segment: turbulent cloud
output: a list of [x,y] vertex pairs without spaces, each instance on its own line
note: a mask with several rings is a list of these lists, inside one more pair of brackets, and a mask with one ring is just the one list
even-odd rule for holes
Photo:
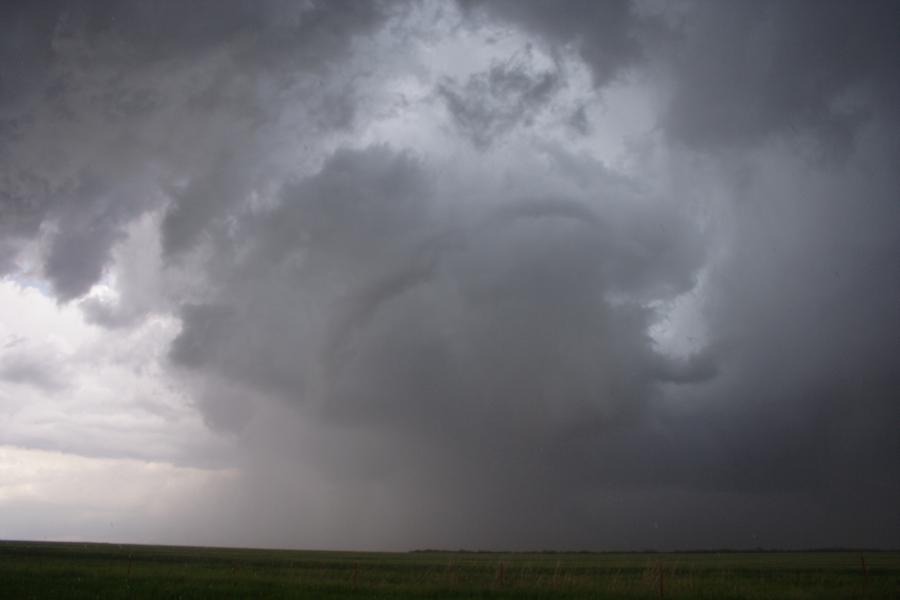
[[484,147],[521,122],[527,125],[534,115],[548,102],[559,83],[559,73],[551,71],[531,74],[521,65],[510,65],[496,64],[487,72],[471,76],[464,86],[451,80],[440,84],[437,91],[445,102],[457,126],[479,147]]
[[[190,522],[198,538],[219,543],[371,548],[446,547],[590,548],[896,545],[897,393],[900,232],[895,21],[897,2],[503,2],[232,3],[74,3],[2,8],[0,259],[9,291],[1,300],[19,312],[60,310],[79,332],[53,338],[52,327],[10,328],[0,355],[0,400],[8,417],[1,442],[110,459],[162,460],[180,481],[216,480],[221,499],[184,484],[200,508],[171,503],[172,523]],[[229,477],[180,470],[227,465]]]
[[[347,51],[355,36],[371,29],[385,17],[378,3],[332,3],[295,5],[273,2],[261,6],[240,2],[194,4],[185,14],[174,4],[72,2],[28,7],[19,3],[5,8],[3,70],[16,81],[0,100],[6,134],[0,152],[4,162],[2,182],[4,254],[5,271],[14,269],[18,247],[12,242],[43,234],[48,245],[43,270],[63,301],[84,295],[99,279],[128,223],[151,210],[168,205],[162,238],[167,254],[189,248],[205,227],[220,220],[264,172],[259,158],[285,125],[316,130],[320,136],[336,125],[323,96],[333,92],[319,81],[329,70],[329,60]],[[304,107],[316,112],[313,120],[285,109],[288,95],[313,91]],[[36,64],[23,69],[22,56]],[[265,144],[251,142],[265,137]]]
[[[655,316],[645,303],[675,296],[690,288],[701,259],[691,222],[678,213],[660,209],[636,191],[625,197],[534,200],[494,197],[495,206],[475,207],[452,219],[437,219],[440,195],[456,191],[429,186],[427,167],[382,145],[360,151],[338,151],[316,174],[287,186],[270,214],[254,215],[245,226],[256,244],[233,267],[216,286],[229,305],[184,307],[182,332],[173,345],[172,360],[189,369],[210,368],[221,377],[277,395],[325,428],[363,428],[377,445],[366,450],[371,468],[397,470],[415,479],[438,467],[448,478],[440,487],[447,501],[462,500],[464,472],[483,480],[485,503],[506,486],[522,487],[534,473],[504,470],[521,461],[545,463],[543,453],[571,435],[581,440],[636,421],[664,381],[701,382],[713,373],[657,354],[646,331]],[[579,450],[556,449],[554,459],[584,462]],[[477,456],[490,457],[492,468],[466,467]],[[418,460],[389,466],[414,447]],[[607,194],[623,194],[611,174]],[[537,175],[518,173],[525,181]]]
[[606,0],[602,2],[576,0],[567,4],[563,11],[553,3],[540,0],[520,2],[508,0],[482,2],[477,0],[464,0],[459,3],[467,12],[479,17],[486,17],[524,28],[545,38],[549,43],[563,47],[572,45],[591,68],[596,86],[603,86],[640,57],[641,47],[637,38],[640,31],[646,26],[632,4],[625,0]]

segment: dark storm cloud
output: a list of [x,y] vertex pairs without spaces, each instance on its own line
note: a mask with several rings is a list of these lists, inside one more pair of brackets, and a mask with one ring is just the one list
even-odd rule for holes
[[[41,233],[49,243],[44,270],[61,300],[82,296],[101,277],[113,247],[130,221],[172,199],[164,227],[164,250],[171,255],[189,249],[206,226],[222,218],[258,173],[258,149],[244,143],[276,124],[291,86],[328,88],[314,81],[328,71],[333,58],[345,51],[355,35],[371,30],[387,16],[385,5],[375,2],[281,3],[283,2],[193,2],[189,7],[176,3],[109,2],[7,3],[3,8],[0,109],[4,134],[0,154],[4,162],[0,208],[3,243],[0,260],[5,272],[13,270],[21,244]],[[346,122],[347,105],[332,117],[320,93],[312,93],[308,101],[319,106],[313,126],[323,130]]]
[[[383,434],[384,440],[366,446],[368,462],[408,473],[400,480],[427,481],[435,496],[408,489],[426,505],[462,506],[468,525],[456,524],[464,539],[503,540],[527,545],[537,539],[585,540],[603,526],[603,514],[583,507],[588,498],[604,494],[632,495],[638,505],[650,498],[664,504],[691,489],[691,505],[747,512],[747,503],[759,502],[756,521],[737,528],[723,516],[685,536],[692,539],[717,539],[713,529],[729,530],[746,545],[758,531],[775,544],[826,544],[830,534],[814,534],[823,518],[831,519],[830,535],[857,543],[890,544],[893,538],[883,527],[897,499],[898,487],[886,474],[896,471],[897,380],[889,358],[896,355],[897,223],[896,137],[879,123],[890,123],[891,84],[879,64],[887,37],[873,27],[873,43],[844,60],[815,51],[832,29],[842,47],[858,44],[859,23],[879,19],[880,4],[870,13],[836,20],[833,5],[807,23],[774,7],[751,8],[737,20],[751,30],[759,13],[774,21],[774,53],[792,53],[795,41],[813,49],[810,54],[762,64],[751,48],[735,51],[749,62],[711,73],[698,57],[671,66],[677,84],[663,123],[670,136],[705,152],[739,145],[747,154],[716,161],[735,189],[735,229],[725,258],[710,265],[709,290],[702,302],[712,344],[691,357],[662,360],[646,335],[653,316],[642,302],[671,298],[691,288],[703,256],[684,244],[693,235],[658,207],[635,216],[616,203],[597,212],[576,201],[515,199],[485,220],[493,225],[450,228],[458,239],[435,260],[412,261],[349,290],[349,300],[326,352],[338,375],[326,378],[323,403],[326,420]],[[761,146],[775,133],[789,137],[807,133],[848,155],[838,173],[828,173],[783,149]],[[699,4],[684,38],[671,38],[678,47],[710,43],[704,59],[728,52],[733,39],[709,40],[718,26],[701,27],[704,20],[727,19],[718,9]],[[619,539],[655,539],[644,524],[633,522],[634,532]],[[839,105],[840,96],[858,84],[864,92],[846,108]],[[854,156],[849,133],[869,136]],[[616,514],[649,516],[653,509],[612,509]],[[710,79],[692,88],[687,67]],[[721,98],[713,91],[738,86],[744,93]],[[784,523],[785,515],[795,524],[779,533],[765,523]],[[678,511],[656,513],[671,529]],[[869,507],[864,519],[854,507],[861,501]],[[562,35],[551,21],[550,39]]]
[[[765,170],[779,185],[759,183],[750,188],[739,209],[735,256],[714,275],[716,292],[710,298],[710,323],[732,353],[723,367],[723,379],[709,391],[735,399],[728,422],[718,421],[724,435],[734,441],[732,459],[742,463],[728,484],[733,486],[808,485],[827,487],[847,485],[880,487],[894,498],[899,490],[881,475],[895,469],[897,440],[889,425],[900,417],[896,396],[899,381],[888,357],[896,355],[898,348],[896,304],[900,301],[900,279],[895,275],[900,244],[896,232],[900,209],[896,204],[897,178],[888,165],[896,158],[891,152],[874,154],[869,138],[864,149],[838,172],[825,175],[815,183],[786,170],[787,156]],[[751,444],[753,432],[766,432],[766,444]],[[881,138],[878,130],[870,127],[863,135]]]
[[[697,229],[680,213],[659,208],[634,190],[629,193],[597,164],[585,164],[594,179],[607,184],[606,198],[493,198],[497,205],[474,208],[453,219],[437,219],[440,194],[457,192],[435,188],[425,165],[381,145],[361,151],[340,150],[313,176],[288,185],[270,214],[254,216],[241,226],[253,246],[217,284],[230,307],[187,307],[182,314],[183,330],[171,349],[173,362],[192,371],[204,367],[226,380],[277,395],[344,444],[343,450],[326,443],[314,452],[327,457],[330,476],[359,472],[359,454],[347,450],[360,442],[346,439],[346,431],[365,432],[366,471],[390,471],[398,480],[398,496],[416,505],[415,514],[459,501],[478,521],[464,530],[474,539],[488,540],[542,507],[569,503],[562,499],[579,488],[579,495],[604,481],[602,476],[581,477],[583,468],[597,469],[583,447],[606,431],[634,428],[665,382],[700,383],[716,373],[708,355],[676,360],[658,354],[646,332],[655,315],[644,303],[676,296],[691,287],[702,259]],[[525,504],[521,512],[509,509],[492,526],[481,521],[515,492]],[[219,422],[229,422],[220,396],[205,401]],[[424,490],[407,486],[437,476]],[[536,481],[544,491],[531,498]]]
[[701,2],[688,5],[674,56],[674,95],[663,122],[674,137],[697,147],[758,142],[774,133],[812,131],[831,149],[841,151],[850,142],[857,125],[876,111],[895,108],[900,97],[900,69],[896,60],[900,47],[893,24],[900,18],[900,3],[888,0],[875,0],[864,5],[836,0],[817,2]]
[[[687,221],[676,213],[628,206],[626,199],[619,200],[618,212],[611,223],[579,201],[511,199],[504,205],[456,223],[435,221],[433,191],[426,184],[428,177],[414,159],[381,146],[359,151],[339,150],[316,175],[285,187],[281,203],[271,214],[249,217],[240,230],[253,241],[253,248],[237,266],[238,276],[226,280],[234,288],[223,296],[253,302],[238,320],[209,319],[220,310],[190,308],[182,315],[185,326],[172,358],[189,366],[201,362],[194,353],[217,355],[228,345],[201,341],[212,330],[257,329],[250,312],[268,320],[288,306],[294,314],[313,314],[312,322],[331,324],[322,330],[324,347],[312,349],[328,358],[393,304],[403,304],[416,289],[450,285],[458,292],[447,299],[492,306],[494,296],[535,300],[535,310],[572,300],[578,310],[588,310],[592,302],[604,302],[604,294],[647,300],[674,296],[693,285],[692,275],[701,257]],[[254,353],[236,353],[229,358],[242,363],[279,363],[273,357],[288,350],[273,347],[271,357],[264,346]],[[275,277],[295,301],[280,297],[274,305],[257,304],[259,289],[267,289]],[[444,310],[466,314],[467,308],[435,306],[436,320]],[[300,332],[285,340],[291,346],[306,345]],[[296,375],[303,370],[298,364],[285,364],[286,370]],[[287,371],[283,377],[264,376],[258,383],[289,378]],[[560,292],[559,287],[573,286],[571,293]],[[235,341],[249,339],[245,334],[235,334]],[[240,373],[232,364],[224,372]],[[298,318],[291,325],[300,326],[306,319]],[[268,346],[269,335],[260,336]]]
[[244,172],[251,157],[234,158],[233,152],[226,149],[210,168],[208,172],[194,178],[181,189],[172,192],[172,201],[167,210],[161,226],[163,251],[170,257],[190,249],[196,242],[198,237],[215,219],[224,216],[231,207],[248,193],[247,180],[252,177],[250,173]]
[[[251,245],[240,261],[231,253],[239,249],[228,244],[220,248],[226,280],[218,283],[229,286],[222,296],[231,305],[232,319],[221,319],[221,308],[204,307],[188,308],[183,314],[184,331],[175,343],[173,359],[186,365],[205,363],[264,388],[275,389],[296,400],[302,400],[307,382],[319,367],[317,353],[334,307],[348,305],[351,290],[384,273],[400,269],[396,264],[412,260],[409,253],[429,229],[424,179],[413,158],[378,147],[363,152],[343,150],[332,155],[316,176],[287,184],[281,193],[281,204],[272,212],[247,216],[239,227],[241,238]],[[220,343],[206,343],[206,336],[215,335]],[[389,290],[370,296],[390,296]]]
[[892,0],[875,0],[862,7],[840,0],[780,2],[776,1],[750,2],[739,0],[668,3],[657,9],[625,1],[569,2],[563,11],[554,3],[539,0],[518,2],[460,2],[473,15],[485,14],[536,34],[558,49],[575,44],[600,87],[628,68],[642,68],[644,60],[662,60],[672,72],[662,73],[674,83],[671,100],[662,115],[662,123],[672,137],[698,148],[739,143],[753,143],[777,133],[811,131],[827,146],[825,153],[841,152],[849,143],[857,126],[875,110],[893,110],[900,98],[900,74],[896,58],[900,45],[892,25],[900,18],[900,5]]
[[[891,163],[897,160],[896,112],[898,39],[887,23],[897,20],[897,2],[874,2],[864,7],[845,2],[776,3],[689,3],[673,67],[674,94],[661,122],[672,139],[705,153],[738,148],[744,152],[719,161],[720,166],[733,173],[736,192],[732,254],[712,271],[710,293],[704,302],[711,334],[723,346],[719,378],[694,396],[699,408],[677,418],[671,433],[680,439],[682,466],[671,464],[665,471],[694,485],[744,491],[806,490],[850,530],[856,518],[847,507],[865,497],[885,519],[900,490],[885,474],[897,470],[898,440],[887,425],[900,417],[895,397],[900,382],[886,358],[897,353],[897,305],[900,287],[896,272],[900,215],[896,201],[900,184]],[[814,150],[805,159],[771,143],[776,136],[794,143],[811,135]],[[820,170],[807,159],[839,158]],[[884,540],[870,522],[866,527],[873,537]]]
[[[42,267],[60,299],[77,298],[99,279],[139,216],[151,213],[166,282],[156,291],[182,324],[167,353],[172,376],[180,377],[210,425],[244,444],[240,544],[262,527],[281,543],[299,545],[315,510],[298,518],[295,500],[312,486],[337,517],[320,542],[329,545],[558,547],[896,545],[897,457],[900,239],[896,2],[668,2],[461,2],[461,18],[475,28],[514,28],[553,59],[551,69],[537,68],[526,50],[462,81],[402,60],[384,39],[418,26],[420,38],[457,35],[420,4],[398,8],[372,3],[198,3],[90,3],[7,10],[4,66],[26,55],[25,66],[2,71],[19,84],[4,92],[0,224],[4,268],[13,269],[22,245],[40,236]],[[621,172],[589,155],[584,138],[614,145],[593,100],[628,85],[653,96],[656,130],[627,139]],[[398,107],[364,103],[381,84],[391,95],[425,82],[421,105],[402,104],[424,121],[439,97],[457,126],[432,140],[416,120],[369,126]],[[139,275],[130,275],[118,304],[92,297],[81,305],[90,320],[124,328],[148,311]],[[567,88],[563,66],[579,55],[593,75],[592,97],[578,99],[569,123],[543,124],[539,118]],[[7,378],[39,383],[45,371],[11,361],[1,368]],[[353,54],[356,35],[377,31],[382,43]],[[357,529],[355,517],[369,505],[369,522]],[[571,144],[559,141],[559,130],[580,134]],[[516,127],[530,127],[531,137],[509,135]],[[422,144],[406,148],[390,134]],[[355,68],[360,53],[376,59]]]

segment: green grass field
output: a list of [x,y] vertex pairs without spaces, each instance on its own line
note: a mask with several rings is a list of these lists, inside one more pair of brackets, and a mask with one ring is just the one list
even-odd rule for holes
[[66,543],[0,542],[0,597],[7,598],[399,598],[587,598],[755,599],[772,598],[808,599],[900,599],[900,552],[620,553],[472,553],[462,552],[356,553]]

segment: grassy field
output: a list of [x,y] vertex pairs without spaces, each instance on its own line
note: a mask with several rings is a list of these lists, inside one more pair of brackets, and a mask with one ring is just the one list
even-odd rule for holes
[[328,598],[503,598],[752,599],[775,598],[806,599],[900,599],[900,552],[886,552],[620,553],[476,553],[459,552],[353,553],[67,543],[0,542],[0,596],[6,598]]

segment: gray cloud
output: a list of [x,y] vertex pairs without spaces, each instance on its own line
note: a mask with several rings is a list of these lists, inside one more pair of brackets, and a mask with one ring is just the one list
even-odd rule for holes
[[822,2],[732,2],[688,4],[674,58],[674,96],[663,121],[673,137],[699,147],[755,142],[773,134],[811,131],[832,151],[840,151],[851,141],[856,127],[874,111],[893,110],[900,92],[894,57],[900,49],[890,23],[898,19],[898,4],[890,1],[874,1],[863,9],[848,2],[830,1]]
[[863,9],[841,0],[788,2],[682,2],[661,4],[626,2],[569,2],[562,11],[553,3],[540,0],[521,2],[461,2],[471,15],[486,15],[534,33],[558,50],[574,45],[601,87],[626,70],[640,70],[646,61],[665,63],[665,70],[655,74],[673,82],[670,101],[662,113],[662,125],[673,138],[697,148],[757,142],[772,134],[810,132],[823,144],[822,157],[842,156],[856,129],[873,112],[894,111],[900,91],[896,69],[897,39],[890,24],[898,19],[898,4],[892,0],[877,0]]
[[[607,198],[615,213],[591,209],[592,199],[529,200],[512,197],[452,221],[435,221],[438,194],[424,165],[382,146],[359,151],[338,151],[317,174],[287,186],[272,213],[248,220],[255,248],[215,285],[230,307],[187,307],[182,314],[183,330],[172,347],[171,360],[187,369],[209,368],[227,381],[264,390],[297,407],[301,415],[345,440],[344,430],[367,432],[367,470],[393,472],[403,487],[436,469],[445,479],[435,483],[446,501],[472,502],[471,511],[489,510],[506,494],[535,484],[556,486],[554,492],[543,492],[540,503],[553,503],[572,490],[568,477],[594,462],[574,440],[587,440],[606,431],[634,428],[665,381],[701,382],[715,374],[707,357],[674,362],[655,351],[646,332],[654,316],[644,303],[677,295],[693,286],[693,275],[702,261],[691,222],[676,212],[654,210],[638,197]],[[354,467],[359,455],[332,448],[315,452],[332,456],[327,467],[336,474]],[[478,497],[470,497],[466,477],[478,482]],[[607,193],[622,194],[612,180]],[[498,521],[495,532],[510,525]]]
[[16,352],[5,349],[0,357],[0,380],[19,384],[35,386],[45,391],[55,392],[64,388],[66,384],[66,379],[59,365],[47,364],[43,357],[21,352]]
[[[709,391],[735,398],[736,412],[726,434],[740,441],[734,446],[748,449],[745,468],[735,472],[734,485],[744,485],[755,477],[758,484],[842,486],[853,480],[856,485],[881,485],[881,474],[890,469],[892,437],[885,425],[898,417],[894,394],[898,381],[894,370],[884,359],[897,351],[890,306],[900,298],[897,276],[893,275],[899,240],[890,230],[899,215],[892,199],[898,182],[888,166],[890,154],[872,155],[871,136],[863,142],[865,147],[837,174],[801,177],[796,174],[803,162],[786,157],[769,158],[766,173],[780,184],[758,182],[749,187],[739,209],[734,256],[716,275],[716,293],[710,297],[710,322],[734,354],[721,382]],[[754,448],[745,437],[760,429],[769,435],[765,449]],[[864,135],[880,137],[876,125]]]
[[[233,505],[216,509],[240,543],[380,547],[636,547],[896,545],[897,391],[899,268],[896,36],[888,34],[899,4],[649,2],[464,2],[452,19],[429,3],[237,3],[175,4],[80,4],[6,11],[3,65],[27,53],[26,67],[2,71],[21,85],[3,93],[0,197],[1,265],[15,274],[30,243],[59,300],[79,298],[107,272],[116,276],[117,300],[91,296],[79,303],[88,319],[126,332],[149,314],[173,314],[182,324],[166,353],[167,375],[191,395],[210,426],[240,447]],[[538,69],[527,53],[461,80],[442,71],[439,41],[484,29],[514,29],[553,59],[553,69]],[[623,90],[643,97],[654,114],[644,131],[617,141],[603,123],[640,120],[631,105],[609,118],[595,100]],[[578,55],[594,78],[569,121],[539,119],[570,86],[562,67]],[[6,377],[40,383],[46,362],[3,366]],[[445,106],[456,128],[441,128],[434,98]]]
[[148,6],[139,3],[75,2],[8,5],[4,10],[2,70],[16,84],[4,85],[0,103],[6,135],[0,149],[5,165],[1,188],[4,243],[0,260],[5,272],[14,271],[20,245],[44,232],[49,245],[44,270],[62,301],[81,296],[98,280],[127,224],[145,213],[170,203],[163,227],[164,251],[173,254],[191,247],[203,229],[219,220],[247,191],[247,183],[260,176],[259,145],[247,145],[252,138],[272,138],[262,131],[277,129],[289,92],[320,87],[321,91],[307,96],[317,115],[307,126],[320,131],[342,125],[350,108],[321,100],[334,92],[318,82],[336,57],[346,52],[354,37],[371,30],[386,17],[386,7],[378,3],[232,3],[197,3],[186,11],[169,1]]
[[567,4],[564,10],[554,3],[542,0],[519,2],[512,0],[483,2],[476,0],[462,0],[460,4],[464,11],[476,17],[494,19],[500,22],[519,26],[530,32],[536,33],[556,47],[573,46],[591,68],[594,82],[598,86],[603,86],[640,58],[642,51],[638,38],[641,31],[651,25],[647,19],[637,14],[632,3],[625,0],[608,0],[601,2],[576,0]]
[[457,127],[478,147],[485,147],[520,123],[528,125],[535,115],[549,102],[560,83],[560,75],[558,71],[530,73],[524,64],[513,62],[507,64],[495,64],[486,72],[470,76],[464,86],[448,79],[437,86],[437,93],[444,101]]

